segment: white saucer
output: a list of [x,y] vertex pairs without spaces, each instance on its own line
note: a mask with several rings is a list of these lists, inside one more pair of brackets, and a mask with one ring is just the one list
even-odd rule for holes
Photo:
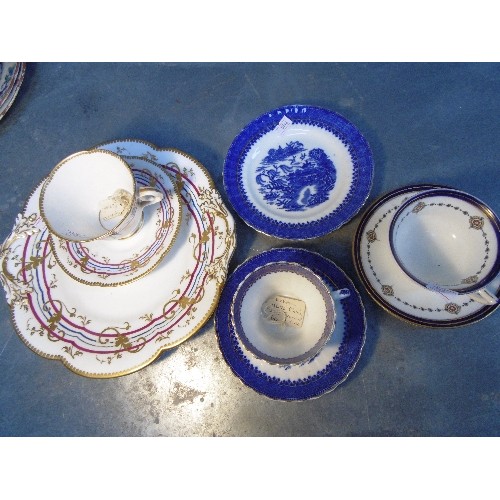
[[126,160],[133,172],[139,186],[154,186],[162,192],[164,198],[159,204],[147,207],[144,211],[144,223],[140,231],[128,238],[117,240],[96,240],[88,242],[78,242],[63,240],[52,233],[50,240],[53,253],[58,263],[68,274],[81,283],[97,286],[115,286],[127,284],[142,277],[150,272],[157,266],[172,247],[180,228],[182,213],[182,206],[178,189],[166,171],[146,158],[131,158]]
[[[378,199],[365,213],[358,227],[353,244],[353,257],[357,271],[367,290],[374,300],[386,310],[399,318],[420,326],[443,327],[453,327],[471,324],[482,319],[493,312],[499,305],[486,306],[466,297],[452,296],[448,297],[440,293],[428,289],[416,283],[400,268],[391,251],[389,239],[389,230],[392,218],[400,206],[412,196],[430,189],[443,186],[427,185],[412,185],[395,190]],[[492,287],[497,289],[497,297],[500,291],[500,278],[497,278]]]

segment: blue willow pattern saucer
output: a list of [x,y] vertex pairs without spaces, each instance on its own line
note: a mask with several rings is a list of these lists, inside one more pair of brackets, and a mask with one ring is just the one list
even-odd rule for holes
[[[334,263],[318,254],[304,249],[290,248],[278,248],[269,250],[249,259],[239,266],[229,277],[223,290],[215,316],[215,325],[220,349],[225,359],[237,377],[245,384],[259,393],[273,399],[293,401],[315,398],[333,390],[344,381],[354,368],[360,356],[365,340],[366,323],[364,309],[361,299],[352,282]],[[336,302],[337,316],[337,323],[333,334],[320,352],[313,358],[298,365],[274,365],[264,360],[257,360],[246,349],[233,328],[231,317],[231,306],[234,295],[240,284],[254,270],[273,262],[290,262],[306,266],[322,278],[331,290],[347,288],[352,292],[349,298]]]
[[365,203],[372,185],[374,163],[369,145],[358,129],[350,122],[335,112],[314,106],[292,105],[275,109],[257,118],[244,128],[231,144],[224,165],[224,185],[232,206],[248,225],[263,233],[285,239],[300,240],[322,236],[336,229],[351,219]]

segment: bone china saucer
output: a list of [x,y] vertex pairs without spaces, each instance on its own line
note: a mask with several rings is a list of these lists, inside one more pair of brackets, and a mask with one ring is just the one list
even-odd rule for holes
[[[266,251],[244,262],[229,276],[220,298],[215,317],[215,323],[219,346],[224,357],[236,376],[246,385],[269,398],[289,401],[316,398],[333,390],[348,377],[354,368],[361,354],[365,339],[366,323],[363,304],[357,291],[349,278],[331,261],[316,253],[304,249],[292,248],[280,248]],[[336,318],[336,326],[330,338],[316,356],[303,363],[291,365],[277,365],[262,359],[257,359],[245,346],[234,329],[231,319],[231,305],[235,294],[241,282],[255,270],[272,262],[285,262],[298,264],[307,267],[320,277],[332,292],[344,288],[350,289],[350,296],[341,300],[335,298]]]
[[[125,160],[130,165],[138,186],[152,186],[162,191],[163,199],[158,205],[146,207],[144,211],[144,225],[137,233],[128,238],[117,240],[97,240],[86,242],[66,241],[51,233],[50,240],[53,253],[59,265],[76,280],[89,285],[108,286],[116,286],[125,284],[140,278],[154,269],[169,251],[173,245],[180,228],[182,211],[180,195],[177,187],[165,170],[146,159],[138,157]],[[175,167],[171,165],[171,171],[175,173]]]
[[226,277],[227,267],[235,247],[234,223],[205,168],[191,156],[179,150],[158,148],[152,144],[137,140],[120,140],[98,146],[123,155],[144,157],[168,172],[171,167],[183,204],[182,225],[171,249],[154,271],[125,286],[109,287],[89,286],[78,282],[61,269],[53,255],[48,239],[49,233],[38,211],[41,183],[30,197],[23,212],[18,217],[10,235],[0,248],[0,278],[5,290],[15,328],[22,341],[35,352],[44,357],[61,360],[70,370],[87,377],[110,378],[133,372],[149,364],[163,352],[180,344],[196,333],[213,313]]
[[285,239],[302,240],[322,236],[336,229],[347,222],[356,214],[367,199],[372,183],[374,164],[370,147],[360,131],[344,117],[330,110],[312,106],[292,105],[275,109],[257,118],[245,127],[233,141],[226,156],[224,167],[224,185],[230,201],[236,211],[248,225],[263,233]]
[[[454,327],[471,324],[482,319],[492,313],[499,305],[483,305],[468,298],[455,295],[449,296],[430,290],[415,282],[400,268],[391,251],[389,239],[389,229],[394,215],[403,203],[416,194],[441,186],[429,185],[414,185],[404,187],[390,192],[373,203],[364,214],[356,232],[353,244],[353,256],[356,269],[368,292],[379,305],[399,318],[420,326],[441,327]],[[491,283],[499,296],[500,291],[500,278]]]

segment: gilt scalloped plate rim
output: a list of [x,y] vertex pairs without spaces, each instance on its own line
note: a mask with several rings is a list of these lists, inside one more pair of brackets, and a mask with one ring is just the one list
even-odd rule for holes
[[[133,373],[149,365],[159,358],[163,354],[170,351],[190,338],[200,330],[212,316],[216,308],[227,277],[227,273],[228,267],[236,247],[236,236],[234,222],[233,218],[228,210],[227,217],[233,230],[233,241],[225,260],[226,266],[226,274],[223,281],[216,286],[216,292],[207,311],[202,319],[197,322],[195,327],[191,328],[189,333],[176,341],[165,346],[160,347],[152,356],[128,369],[112,372],[103,373],[89,372],[80,369],[71,364],[69,360],[62,354],[53,354],[44,352],[30,344],[28,340],[22,332],[16,320],[16,306],[9,306],[11,321],[21,341],[32,351],[43,358],[60,361],[66,368],[75,374],[89,378],[100,379],[106,379],[119,377]],[[138,139],[121,139],[117,140],[107,141],[96,146],[94,148],[103,147],[112,144],[129,142],[132,143],[140,144],[157,152],[170,152],[178,154],[194,162],[201,173],[206,179],[209,188],[216,189],[215,185],[212,178],[204,166],[192,156],[177,148],[159,148],[152,143]],[[31,198],[43,183],[43,179],[30,193],[26,201],[20,214],[24,214],[27,208]]]
[[[448,320],[434,320],[417,317],[405,312],[386,301],[383,297],[372,285],[367,276],[363,265],[361,261],[361,252],[360,247],[365,228],[373,215],[381,206],[387,203],[392,199],[407,193],[416,193],[437,188],[456,189],[450,186],[426,183],[403,186],[390,191],[374,200],[364,213],[356,230],[352,245],[352,256],[356,271],[370,297],[384,310],[393,316],[410,324],[422,327],[443,328],[453,328],[467,326],[482,320],[494,312],[500,304],[492,305],[486,305],[470,315],[457,318],[451,318]],[[429,291],[422,287],[422,293],[433,293],[435,292]],[[500,293],[500,288],[497,292],[497,297]],[[388,247],[390,252],[389,242],[387,242]]]
[[[247,225],[259,232],[271,236],[290,241],[303,241],[327,235],[350,221],[361,210],[369,196],[373,184],[374,172],[374,159],[369,143],[358,128],[349,120],[335,111],[320,106],[303,104],[291,104],[278,107],[264,113],[254,119],[243,128],[233,140],[229,148],[224,162],[223,173],[223,182],[230,204]],[[264,214],[240,191],[237,177],[241,167],[242,153],[248,143],[256,140],[271,132],[274,128],[266,131],[266,126],[277,125],[283,116],[288,116],[288,110],[300,110],[304,109],[307,116],[309,110],[323,119],[325,124],[338,126],[341,124],[349,129],[349,134],[354,134],[364,148],[360,153],[360,176],[359,191],[341,211],[337,213],[339,205],[323,217],[312,222],[287,223],[279,222]]]

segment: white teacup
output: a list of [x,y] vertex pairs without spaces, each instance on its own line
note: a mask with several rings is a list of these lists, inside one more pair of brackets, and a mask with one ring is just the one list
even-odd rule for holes
[[321,278],[308,268],[299,264],[287,262],[272,262],[258,268],[243,280],[234,296],[231,308],[232,321],[238,336],[248,351],[258,358],[273,364],[291,365],[306,362],[317,354],[329,339],[335,327],[336,321],[335,300],[342,300],[350,295],[349,289],[336,290],[332,293]]
[[478,302],[485,304],[497,304],[496,290],[489,290],[488,286],[500,272],[500,221],[492,210],[477,198],[458,190],[442,188],[437,188],[414,196],[405,202],[394,215],[389,232],[391,250],[400,267],[411,278],[422,285],[439,293],[466,295]]
[[40,198],[40,213],[50,231],[62,239],[74,241],[88,241],[106,238],[119,239],[133,235],[141,228],[143,221],[143,207],[160,202],[164,196],[161,192],[151,187],[137,187],[133,174],[128,164],[119,156],[108,151],[93,150],[75,153],[61,161],[51,172],[42,187]]

